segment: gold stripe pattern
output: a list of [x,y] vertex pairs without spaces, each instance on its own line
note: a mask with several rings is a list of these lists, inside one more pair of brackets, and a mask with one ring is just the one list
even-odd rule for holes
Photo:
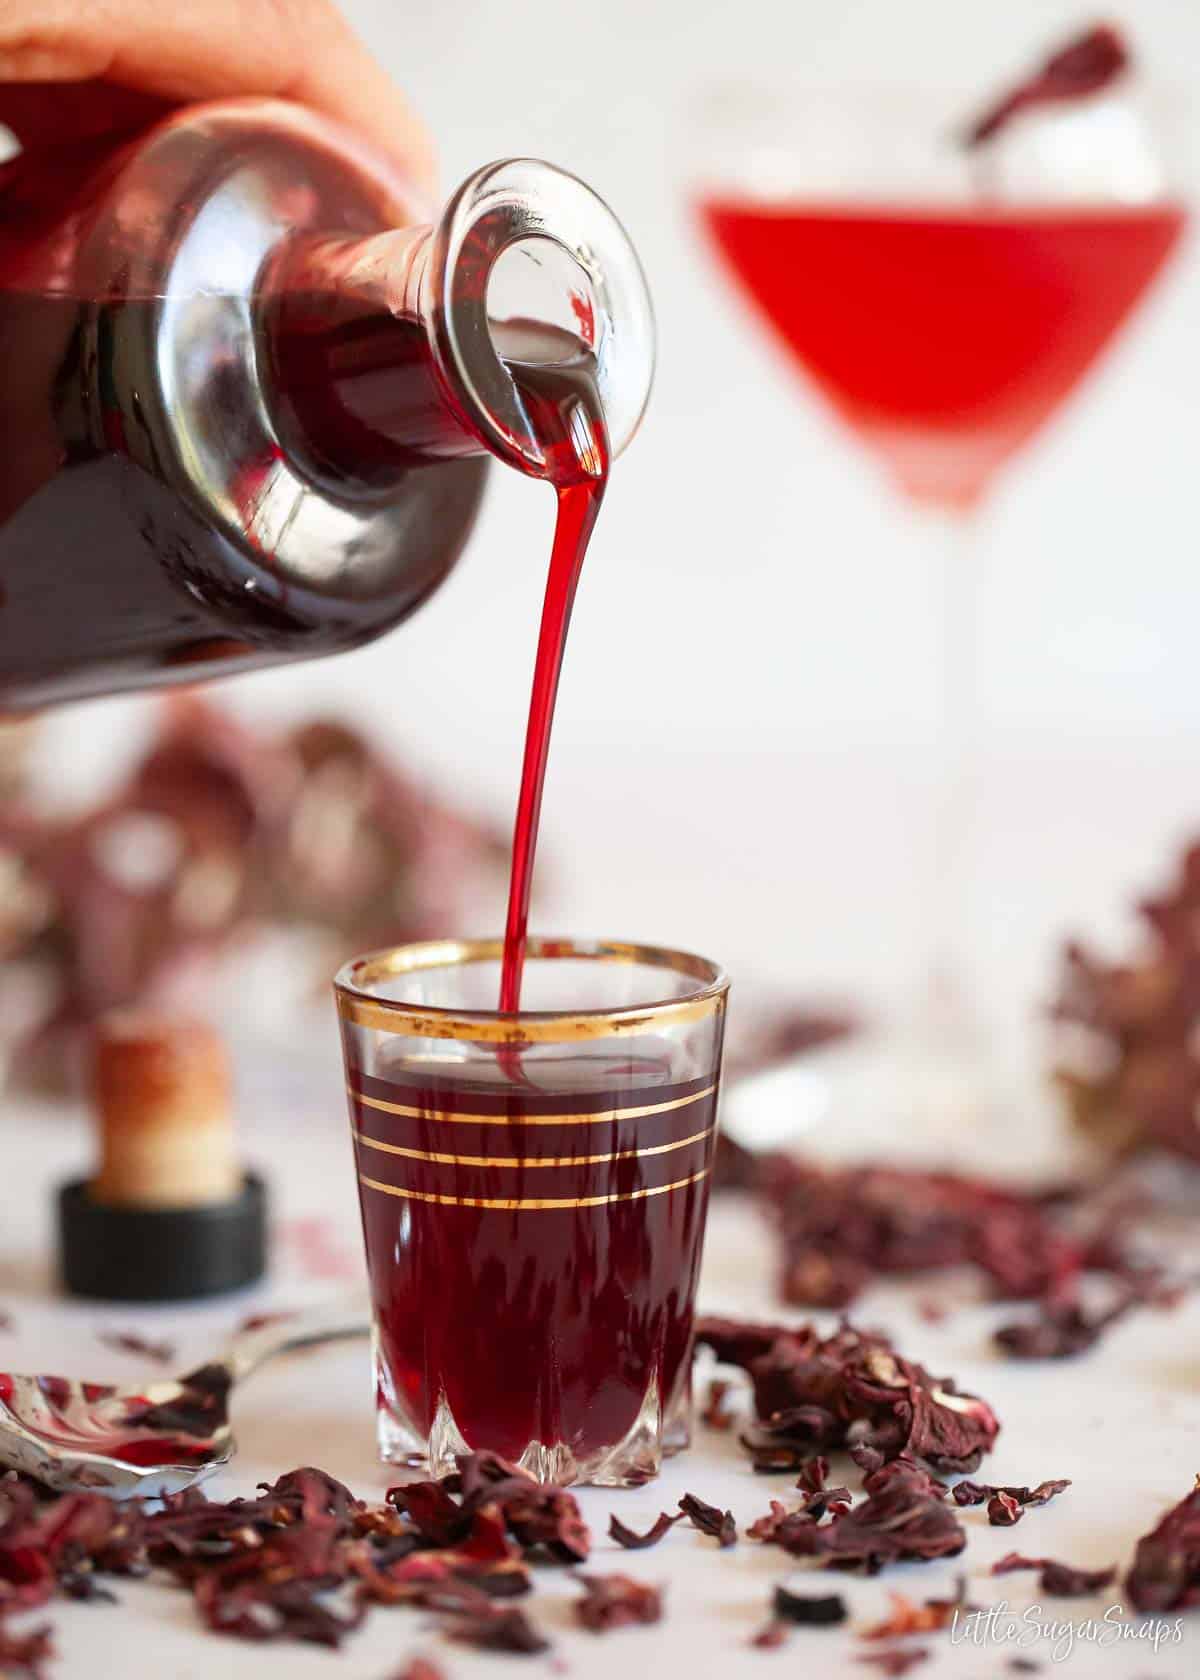
[[363,1134],[356,1134],[358,1142],[373,1149],[408,1159],[440,1164],[488,1168],[558,1168],[587,1165],[666,1154],[702,1141],[712,1134],[714,1127],[710,1126],[679,1141],[642,1148],[634,1148],[598,1154],[574,1156],[525,1157],[478,1156],[436,1152],[427,1152],[387,1143]]
[[440,1193],[418,1191],[383,1183],[360,1173],[359,1180],[364,1187],[398,1198],[438,1204],[508,1211],[586,1208],[630,1200],[645,1199],[678,1190],[703,1180],[711,1169],[706,1167],[687,1177],[665,1185],[644,1188],[630,1192],[621,1192],[581,1198],[479,1198],[461,1197]]
[[393,1103],[367,1095],[348,1085],[347,1089],[352,1099],[366,1107],[405,1117],[450,1123],[500,1126],[521,1125],[540,1126],[557,1125],[561,1126],[606,1123],[624,1119],[641,1118],[686,1107],[714,1094],[716,1087],[714,1083],[693,1094],[661,1103],[613,1109],[586,1114],[571,1114],[499,1116],[430,1109]]

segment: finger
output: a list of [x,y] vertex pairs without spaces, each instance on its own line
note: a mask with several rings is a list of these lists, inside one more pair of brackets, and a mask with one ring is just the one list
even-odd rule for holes
[[[257,94],[295,99],[346,123],[388,151],[423,185],[432,184],[432,149],[426,132],[389,77],[328,0],[6,0],[0,8],[0,83],[73,83],[97,81],[171,101]],[[19,138],[48,120],[45,115],[30,119],[30,99],[19,90],[0,89],[0,119],[12,125]],[[70,132],[72,99],[61,100],[58,119]],[[84,99],[80,114],[94,119],[95,104]]]

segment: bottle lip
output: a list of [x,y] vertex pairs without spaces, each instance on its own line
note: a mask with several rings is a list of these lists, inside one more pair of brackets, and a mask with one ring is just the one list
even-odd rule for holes
[[488,164],[468,177],[453,195],[434,230],[424,279],[426,308],[439,369],[492,452],[524,472],[543,477],[547,464],[517,388],[493,341],[488,304],[489,283],[496,263],[507,250],[532,240],[548,241],[566,254],[580,273],[588,294],[573,312],[596,360],[596,378],[614,456],[632,439],[643,416],[653,380],[655,349],[653,308],[645,275],[627,232],[604,200],[577,177],[548,163],[530,158],[511,158]]

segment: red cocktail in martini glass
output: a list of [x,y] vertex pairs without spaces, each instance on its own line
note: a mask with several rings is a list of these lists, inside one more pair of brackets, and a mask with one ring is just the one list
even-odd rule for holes
[[965,860],[973,803],[975,597],[969,546],[977,515],[1004,469],[1063,405],[1136,311],[1180,240],[1187,217],[1165,165],[1164,111],[1143,100],[1127,74],[1077,100],[1029,105],[982,147],[967,148],[926,95],[872,91],[743,90],[710,100],[699,124],[695,199],[702,225],[731,275],[796,366],[881,464],[908,505],[933,511],[943,525],[943,733],[929,919],[931,938],[917,1021],[883,1055],[893,1109],[919,1109],[931,1089],[952,1090],[954,1108],[976,1108],[987,1095],[962,943]]

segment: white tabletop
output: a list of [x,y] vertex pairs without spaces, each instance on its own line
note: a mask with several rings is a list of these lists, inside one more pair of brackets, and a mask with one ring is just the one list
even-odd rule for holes
[[[915,1672],[924,1680],[1003,1676],[1017,1654],[1058,1670],[1035,1621],[1072,1621],[1079,1631],[1062,1673],[1167,1680],[1199,1672],[1200,1613],[1184,1619],[1182,1640],[1153,1649],[1144,1639],[1093,1643],[1104,1615],[1131,1622],[1114,1588],[1085,1600],[1039,1600],[1033,1573],[991,1578],[989,1564],[1012,1548],[1089,1567],[1128,1562],[1135,1540],[1189,1489],[1200,1464],[1200,1300],[1186,1302],[1172,1314],[1144,1313],[1119,1326],[1095,1352],[1057,1367],[1008,1363],[991,1350],[987,1331],[1004,1310],[967,1302],[936,1326],[921,1320],[916,1300],[951,1286],[879,1287],[865,1297],[855,1316],[892,1333],[901,1351],[987,1398],[1003,1421],[999,1445],[977,1474],[997,1482],[1024,1483],[1065,1476],[1074,1484],[1048,1507],[1028,1511],[1016,1530],[990,1528],[981,1508],[962,1512],[968,1547],[956,1560],[894,1568],[873,1579],[804,1572],[805,1589],[843,1593],[851,1618],[837,1629],[797,1629],[785,1651],[758,1651],[747,1643],[766,1618],[772,1585],[799,1573],[779,1550],[744,1539],[729,1552],[687,1527],[678,1527],[653,1551],[623,1552],[605,1536],[611,1511],[640,1529],[687,1490],[732,1511],[742,1527],[790,1493],[790,1478],[754,1476],[732,1437],[699,1428],[695,1448],[671,1463],[657,1483],[636,1491],[582,1490],[579,1498],[596,1540],[589,1567],[666,1585],[664,1623],[596,1637],[574,1625],[572,1571],[539,1566],[527,1607],[555,1646],[548,1656],[520,1659],[449,1645],[423,1610],[376,1609],[338,1657],[314,1646],[245,1644],[202,1631],[188,1594],[158,1582],[114,1582],[120,1607],[56,1602],[30,1619],[55,1624],[60,1680],[90,1680],[107,1673],[205,1680],[210,1676],[327,1676],[340,1668],[365,1680],[387,1680],[416,1652],[433,1658],[450,1680],[474,1680],[514,1671],[607,1680],[622,1670],[667,1677],[687,1672],[738,1680],[761,1674],[871,1675],[854,1660],[868,1650],[856,1633],[887,1615],[889,1588],[917,1598],[950,1595],[961,1572],[976,1605],[1008,1604],[1019,1643],[952,1641],[947,1631],[914,1641],[932,1652]],[[176,1342],[180,1371],[205,1354],[248,1312],[316,1303],[354,1281],[361,1262],[348,1139],[333,1086],[290,1101],[285,1119],[262,1103],[243,1126],[247,1156],[270,1174],[276,1218],[275,1271],[268,1286],[217,1304],[156,1309],[105,1308],[60,1298],[52,1277],[52,1189],[88,1162],[86,1129],[73,1111],[10,1101],[1,1111],[0,1303],[14,1323],[0,1338],[0,1368],[65,1372],[128,1382],[140,1373],[138,1359],[103,1346],[97,1332],[117,1327]],[[300,1464],[313,1463],[343,1480],[360,1496],[379,1500],[393,1478],[374,1456],[366,1344],[350,1343],[293,1356],[251,1378],[234,1407],[240,1452],[211,1486],[215,1496],[231,1497]],[[774,1314],[772,1246],[753,1209],[734,1196],[714,1203],[701,1296],[705,1308],[747,1315]],[[835,1457],[833,1479],[859,1486],[855,1467]]]

